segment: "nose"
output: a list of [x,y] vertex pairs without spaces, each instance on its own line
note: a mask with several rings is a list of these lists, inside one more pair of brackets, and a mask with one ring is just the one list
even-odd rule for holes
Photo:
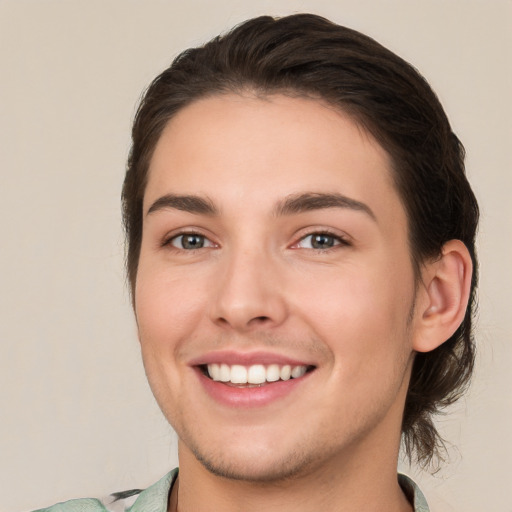
[[219,272],[217,289],[213,299],[211,317],[213,322],[222,327],[232,329],[241,332],[254,330],[260,328],[270,329],[281,325],[287,317],[287,309],[283,284],[277,264],[273,261],[272,256],[260,250],[255,253],[248,251],[235,255],[223,262],[224,266],[223,271]]

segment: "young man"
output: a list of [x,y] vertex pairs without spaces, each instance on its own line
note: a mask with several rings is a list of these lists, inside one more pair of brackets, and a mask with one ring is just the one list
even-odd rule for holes
[[470,324],[476,280],[474,241],[479,209],[464,173],[463,150],[432,90],[411,66],[366,36],[312,15],[296,15],[276,20],[268,17],[251,20],[200,48],[186,51],[149,86],[135,119],[132,146],[123,192],[123,204],[128,243],[128,272],[145,368],[154,396],[179,437],[179,467],[147,490],[119,493],[106,500],[77,500],[48,510],[207,511],[428,511],[425,499],[412,481],[396,472],[401,438],[408,455],[427,465],[442,444],[432,421],[432,414],[457,399],[471,376],[474,354]]

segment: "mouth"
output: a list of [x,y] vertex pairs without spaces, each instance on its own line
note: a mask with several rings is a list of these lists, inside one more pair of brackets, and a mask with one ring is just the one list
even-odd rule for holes
[[238,364],[216,363],[199,365],[199,368],[203,375],[212,381],[225,384],[232,387],[243,388],[263,387],[273,383],[282,382],[300,378],[313,371],[315,367],[311,365],[269,364],[255,364],[247,366]]
[[199,378],[199,382],[208,395],[216,402],[222,406],[238,409],[245,408],[250,409],[267,406],[295,396],[299,389],[311,382],[311,377],[319,367],[311,361],[267,351],[255,351],[244,352],[228,350],[209,352],[189,361],[188,365],[193,369]]

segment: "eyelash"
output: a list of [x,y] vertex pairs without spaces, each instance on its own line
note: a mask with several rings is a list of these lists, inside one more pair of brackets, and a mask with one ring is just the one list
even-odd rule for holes
[[351,246],[351,243],[348,238],[343,236],[338,233],[335,233],[327,229],[321,229],[316,231],[310,232],[301,237],[291,248],[299,248],[298,245],[305,240],[317,236],[322,236],[330,238],[334,240],[334,242],[332,246],[325,248],[305,248],[308,250],[321,252],[322,253],[329,252],[338,248],[343,247]]
[[[192,231],[186,231],[174,235],[164,240],[162,244],[163,247],[169,247],[178,251],[193,252],[204,248],[216,247],[215,243],[211,241],[208,237],[201,233]],[[325,248],[308,247],[303,249],[325,253],[340,247],[351,245],[350,241],[345,237],[325,229],[316,231],[310,232],[300,237],[298,241],[291,246],[292,249],[298,249],[300,244],[307,239],[317,236],[322,236],[333,239],[333,245]],[[177,247],[172,243],[180,238],[187,237],[198,237],[202,239],[203,243],[202,247],[193,248]],[[204,244],[206,243],[210,243],[205,247]]]
[[182,251],[191,252],[199,250],[206,247],[202,246],[197,248],[193,248],[187,249],[183,247],[177,247],[173,245],[173,241],[178,240],[181,236],[182,240],[186,237],[199,237],[203,239],[204,244],[207,240],[211,245],[207,247],[216,246],[208,237],[201,233],[192,231],[185,231],[180,233],[174,234],[170,237],[165,239],[161,245],[165,247],[170,247],[175,250]]

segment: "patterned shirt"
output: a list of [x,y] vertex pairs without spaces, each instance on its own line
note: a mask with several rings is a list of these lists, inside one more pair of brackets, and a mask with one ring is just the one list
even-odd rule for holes
[[[133,490],[113,494],[103,499],[77,499],[57,504],[48,508],[38,510],[33,512],[167,512],[168,497],[173,484],[178,474],[178,468],[176,468],[156,483],[145,490]],[[414,506],[414,512],[430,512],[424,496],[412,479],[402,474],[398,474],[398,480],[407,497]]]

